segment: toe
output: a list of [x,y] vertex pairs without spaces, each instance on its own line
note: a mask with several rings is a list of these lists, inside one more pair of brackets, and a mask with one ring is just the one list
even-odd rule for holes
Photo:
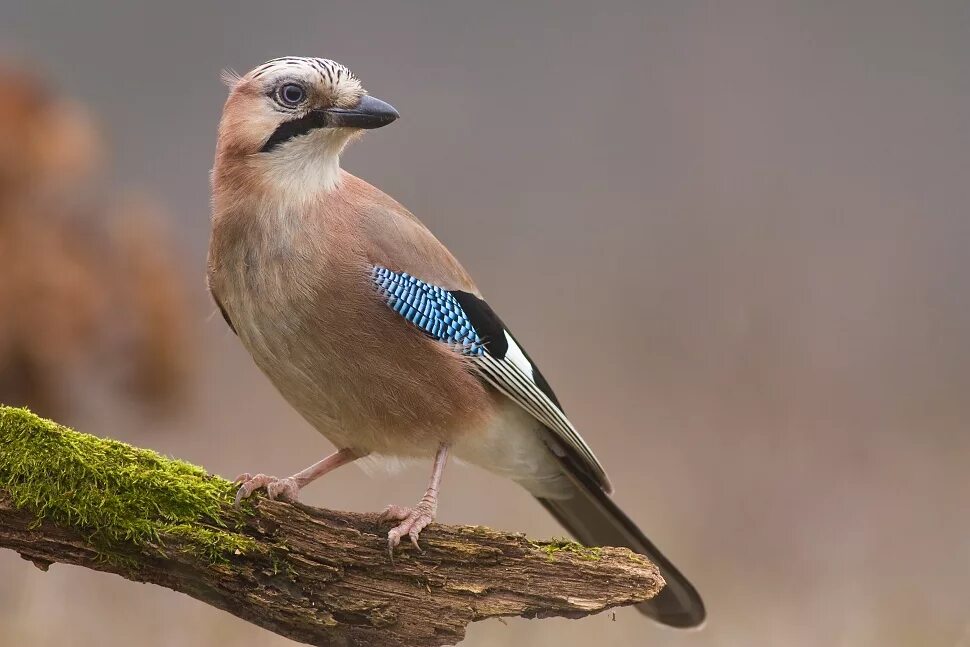
[[407,519],[411,513],[411,508],[394,505],[388,505],[379,517],[379,521],[384,522],[392,520],[399,521],[403,521]]
[[[420,532],[433,521],[433,516],[419,509],[408,510],[407,515],[402,519],[400,523],[388,532],[388,546],[392,554],[395,547],[399,545],[402,538],[407,535],[414,546],[419,552],[423,552],[419,542]],[[401,512],[399,507],[394,513]],[[395,506],[390,506],[390,508],[398,508]]]
[[[239,505],[241,501],[249,497],[253,492],[261,487],[264,487],[273,479],[263,474],[258,474],[245,480],[236,492],[235,501],[235,505]],[[239,477],[240,479],[244,476],[250,476],[246,474]]]
[[401,538],[408,534],[413,526],[413,519],[408,517],[388,532],[388,540],[389,548],[392,550],[400,544]]
[[235,506],[239,506],[243,500],[251,494],[247,490],[244,484],[238,488],[236,492],[234,503]]
[[278,481],[267,484],[266,489],[266,493],[267,497],[271,500],[276,500],[281,493],[281,489],[280,483]]
[[418,542],[418,538],[425,527],[431,523],[432,517],[426,514],[419,514],[413,522],[408,533],[412,543],[419,551],[423,552]]
[[297,501],[299,489],[295,482],[292,478],[286,478],[273,481],[266,486],[267,494],[270,499],[277,500],[277,499],[291,503]]
[[388,532],[388,546],[389,550],[393,553],[394,548],[398,546],[400,542],[401,537],[404,533],[399,530],[399,527],[395,527]]

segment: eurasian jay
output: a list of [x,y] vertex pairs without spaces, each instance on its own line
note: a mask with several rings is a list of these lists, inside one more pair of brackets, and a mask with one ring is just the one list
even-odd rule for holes
[[465,269],[419,220],[391,197],[340,168],[340,152],[364,130],[385,126],[400,116],[392,106],[367,94],[356,76],[341,64],[320,58],[284,57],[266,62],[243,76],[225,75],[231,89],[221,120],[212,179],[213,211],[207,275],[210,291],[229,326],[286,400],[339,451],[289,478],[242,474],[237,501],[263,488],[271,498],[295,500],[300,489],[334,468],[366,456],[435,459],[431,480],[425,495],[415,507],[388,506],[382,517],[397,522],[387,536],[391,552],[405,534],[416,546],[420,531],[434,519],[443,469],[450,454],[521,484],[582,543],[626,546],[657,563],[667,584],[658,596],[638,607],[648,616],[676,628],[701,625],[706,613],[697,591],[611,500],[612,487],[601,464],[570,422],[539,369],[484,299]]

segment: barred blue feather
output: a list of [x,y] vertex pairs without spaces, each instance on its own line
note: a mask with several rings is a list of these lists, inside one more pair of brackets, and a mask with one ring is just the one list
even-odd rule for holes
[[372,271],[372,277],[380,293],[386,297],[388,305],[407,320],[420,328],[428,335],[441,341],[460,346],[465,354],[479,356],[484,353],[484,342],[455,297],[446,290],[422,281],[404,272],[396,272],[380,266],[375,266]]
[[389,307],[433,338],[460,347],[464,354],[471,356],[470,364],[484,380],[511,399],[572,447],[579,454],[595,480],[607,493],[612,492],[612,487],[600,463],[565,415],[544,378],[484,300],[467,292],[447,290],[424,282],[406,273],[399,273],[377,265],[371,272],[378,291],[385,297]]

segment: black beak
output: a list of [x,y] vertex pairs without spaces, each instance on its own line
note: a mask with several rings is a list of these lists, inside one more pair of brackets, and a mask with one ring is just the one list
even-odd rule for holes
[[399,118],[399,114],[390,104],[365,94],[354,109],[311,110],[306,116],[281,123],[261,148],[261,152],[269,152],[293,138],[307,134],[316,128],[333,127],[342,127],[372,129],[384,126]]
[[371,96],[364,95],[357,106],[351,109],[332,108],[325,111],[327,126],[338,127],[346,127],[366,129],[380,128],[398,119],[400,115],[394,107],[387,103]]

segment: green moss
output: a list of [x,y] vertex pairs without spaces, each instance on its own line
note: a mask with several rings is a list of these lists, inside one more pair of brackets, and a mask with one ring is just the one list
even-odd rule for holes
[[169,543],[214,562],[224,561],[232,555],[258,549],[254,539],[227,529],[223,514],[233,499],[234,489],[230,482],[208,474],[201,468],[182,461],[165,458],[155,452],[77,432],[41,418],[24,409],[0,406],[0,489],[8,493],[17,507],[28,509],[44,520],[79,529],[110,559],[123,544]]
[[569,539],[561,537],[557,537],[549,541],[537,542],[530,542],[532,546],[536,549],[546,553],[549,559],[553,560],[557,554],[565,552],[573,554],[584,560],[598,560],[602,558],[602,549],[599,547],[588,547]]

